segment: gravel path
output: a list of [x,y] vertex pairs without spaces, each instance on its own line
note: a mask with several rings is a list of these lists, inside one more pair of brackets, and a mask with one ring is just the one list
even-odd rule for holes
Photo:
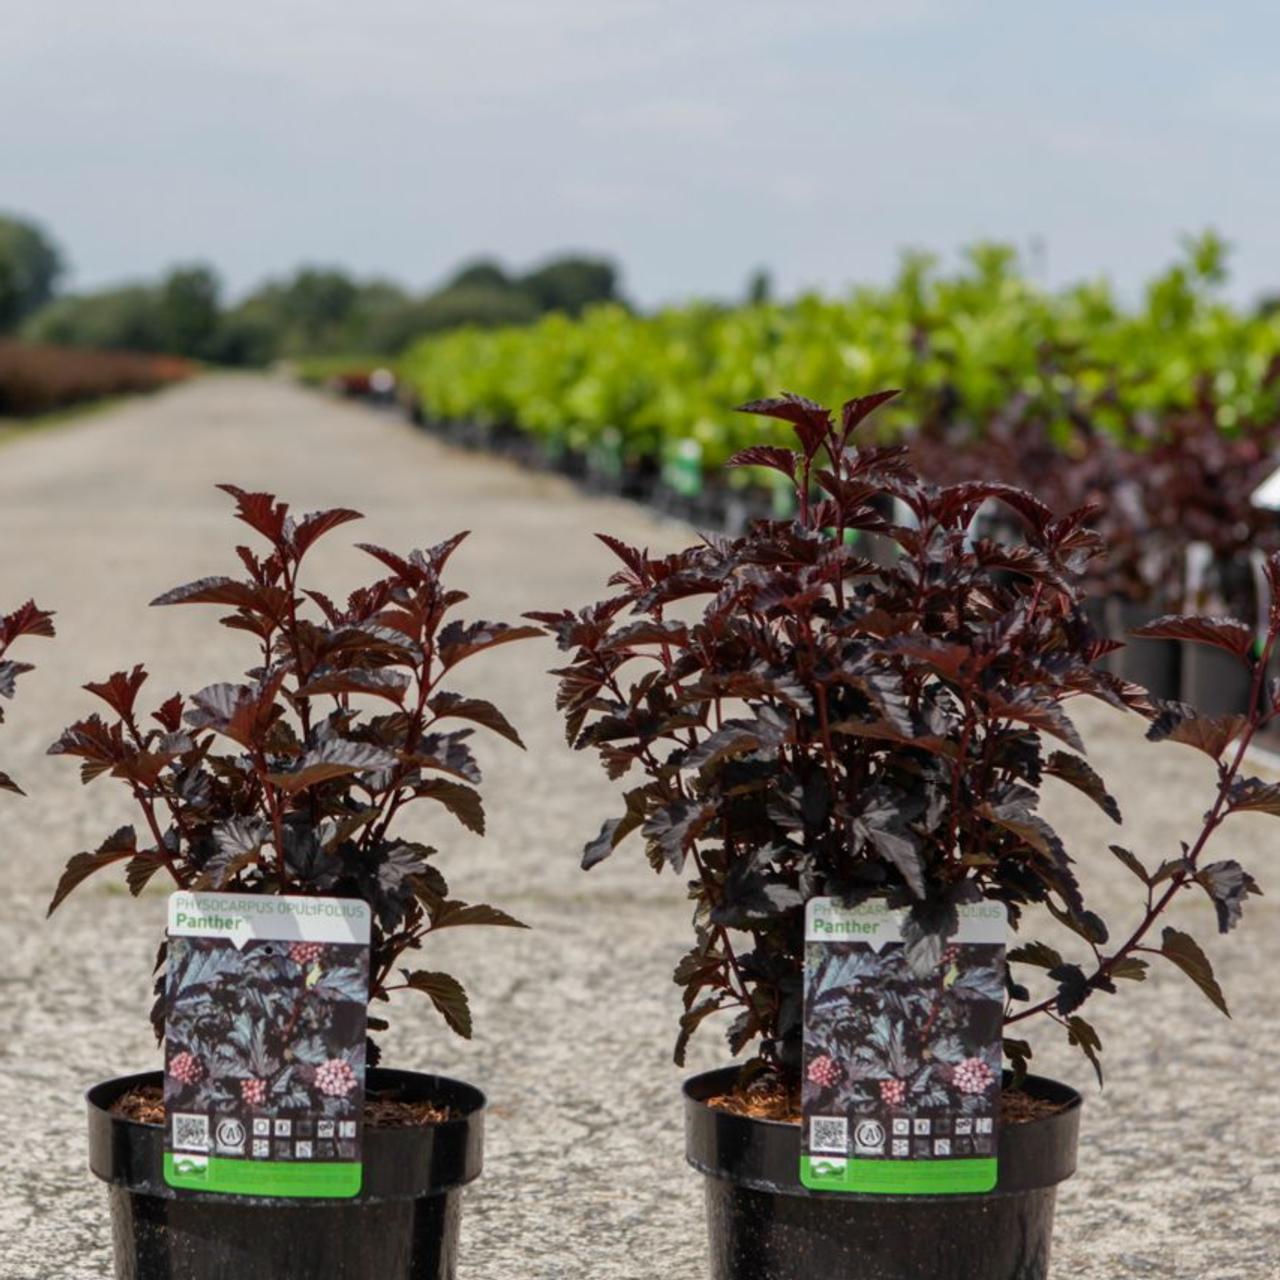
[[[0,803],[5,893],[0,898],[4,1034],[0,1041],[0,1106],[7,1155],[0,1173],[0,1274],[7,1280],[83,1280],[110,1275],[105,1195],[86,1170],[81,1092],[93,1080],[157,1063],[146,1022],[152,957],[162,927],[163,893],[134,902],[104,872],[45,925],[44,907],[65,857],[107,833],[127,812],[105,783],[82,790],[69,763],[41,754],[57,729],[89,706],[79,684],[145,659],[155,696],[235,676],[252,660],[242,638],[215,625],[212,610],[147,610],[146,601],[175,583],[230,569],[234,528],[216,480],[275,489],[302,508],[352,504],[369,514],[357,536],[394,547],[422,546],[466,526],[477,531],[453,562],[481,617],[512,619],[523,609],[586,602],[608,572],[611,557],[588,536],[599,527],[650,546],[677,545],[686,535],[627,504],[584,498],[559,481],[444,449],[388,416],[334,403],[264,379],[215,377],[0,450],[0,603],[32,595],[59,612],[57,645],[32,643],[37,663],[0,738],[0,756],[33,798]],[[683,1164],[678,1072],[668,1058],[679,1001],[669,973],[685,942],[687,913],[678,884],[652,876],[634,847],[586,877],[575,866],[581,844],[615,808],[610,784],[590,761],[567,751],[551,706],[550,647],[533,643],[499,650],[472,665],[466,686],[499,702],[526,736],[527,753],[500,744],[485,754],[490,835],[482,842],[424,820],[422,833],[448,849],[443,864],[462,897],[497,902],[535,926],[529,933],[462,929],[441,942],[433,959],[469,983],[477,1017],[475,1041],[454,1040],[424,1004],[403,1001],[386,1045],[391,1063],[458,1074],[487,1088],[492,1102],[486,1176],[468,1195],[462,1280],[697,1279],[706,1274],[699,1185]],[[1206,901],[1182,908],[1215,959],[1236,1018],[1224,1021],[1180,974],[1165,970],[1096,1011],[1110,1078],[1099,1096],[1087,1066],[1051,1034],[1037,1038],[1037,1065],[1088,1088],[1081,1175],[1061,1190],[1055,1276],[1086,1280],[1138,1277],[1257,1280],[1280,1276],[1280,1101],[1274,1088],[1280,910],[1273,898],[1249,901],[1246,929],[1218,939]],[[1083,716],[1094,763],[1115,782],[1132,846],[1149,859],[1170,856],[1206,806],[1212,772],[1187,748],[1149,747],[1117,716]],[[1105,850],[1115,828],[1073,793],[1053,793],[1047,804],[1116,925],[1132,917],[1132,881]],[[1275,884],[1275,819],[1241,817],[1220,848]],[[314,555],[315,584],[340,589],[364,568],[342,535]],[[693,1054],[699,1067],[723,1057],[711,1032]]]

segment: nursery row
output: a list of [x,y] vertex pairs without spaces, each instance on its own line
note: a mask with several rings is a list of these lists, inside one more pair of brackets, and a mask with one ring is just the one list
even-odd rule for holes
[[24,417],[62,409],[80,403],[118,395],[149,392],[191,376],[196,366],[184,359],[160,356],[0,341],[0,417]]
[[[1027,489],[1060,510],[1095,504],[1089,525],[1103,535],[1109,551],[1084,570],[1084,590],[1129,622],[1190,609],[1231,613],[1263,629],[1269,604],[1261,557],[1280,546],[1280,522],[1254,495],[1280,459],[1280,313],[1244,313],[1218,300],[1224,249],[1208,236],[1147,287],[1141,307],[1126,310],[1101,283],[1048,292],[1027,281],[1008,252],[992,246],[971,251],[966,269],[940,276],[925,259],[910,258],[891,287],[860,289],[843,302],[818,299],[737,309],[696,306],[639,318],[619,308],[597,308],[576,321],[555,314],[528,328],[461,332],[424,341],[398,362],[399,398],[420,423],[464,445],[498,451],[649,502],[708,526],[740,531],[750,517],[791,511],[789,488],[760,468],[725,473],[719,464],[734,450],[762,439],[757,424],[730,408],[780,384],[812,390],[880,382],[901,388],[876,434],[908,442],[921,475],[936,484],[993,478]],[[1177,663],[1145,646],[1143,674],[1167,697],[1179,694]],[[369,396],[370,367],[355,361],[322,370],[336,391]],[[1215,696],[1235,709],[1242,692],[1228,685]],[[1006,519],[1002,537],[1020,536]],[[993,528],[987,511],[977,527]]]
[[[1270,590],[1263,568],[1266,555],[1280,549],[1280,511],[1259,490],[1280,465],[1280,407],[1265,418],[1243,420],[1229,431],[1220,426],[1220,402],[1207,391],[1191,404],[1134,424],[1142,442],[1124,443],[1077,414],[1069,438],[1041,404],[1025,398],[991,421],[982,436],[957,436],[933,423],[903,434],[913,464],[927,481],[943,485],[993,479],[1031,492],[1055,510],[1091,507],[1086,525],[1102,536],[1106,551],[1081,568],[1080,581],[1101,632],[1118,637],[1161,615],[1194,611],[1236,616],[1254,627],[1260,644],[1269,616]],[[706,477],[697,443],[688,439],[659,466],[655,461],[632,463],[598,445],[580,451],[555,438],[531,435],[507,425],[441,420],[414,414],[420,425],[456,445],[500,453],[527,465],[556,469],[595,490],[637,498],[704,528],[741,533],[752,518],[794,514],[794,491],[766,468],[748,467]],[[1164,697],[1180,697],[1221,714],[1243,710],[1245,685],[1183,654],[1177,642],[1149,642],[1130,646],[1114,659],[1119,672]],[[327,383],[336,392],[392,404],[391,375],[384,370],[375,391],[369,373],[352,364]],[[1014,543],[1023,538],[1019,521],[990,502],[975,514],[972,533]],[[875,554],[885,545],[868,536],[862,546]],[[749,434],[751,419],[739,413],[738,433]],[[401,403],[414,412],[412,397],[401,386]],[[898,507],[897,518],[912,518]]]
[[[1169,422],[1163,439],[1144,453],[1128,450],[1107,436],[1083,436],[1071,452],[1064,451],[1031,422],[1012,432],[999,424],[986,440],[955,446],[934,437],[914,435],[904,442],[922,475],[935,484],[958,484],[992,479],[1030,491],[1056,511],[1090,507],[1086,526],[1101,536],[1105,550],[1080,568],[1078,582],[1097,633],[1130,643],[1101,661],[1123,679],[1137,683],[1161,699],[1181,699],[1211,714],[1242,714],[1249,698],[1249,680],[1237,665],[1182,639],[1131,639],[1134,630],[1164,615],[1194,612],[1232,615],[1254,629],[1256,651],[1263,644],[1272,603],[1264,558],[1280,549],[1280,513],[1254,500],[1255,491],[1280,466],[1280,417],[1265,430],[1249,429],[1229,437],[1216,426],[1212,414],[1202,408],[1183,412]],[[745,468],[737,485],[715,476],[705,484],[687,458],[656,472],[637,473],[606,465],[596,453],[550,452],[521,434],[461,424],[423,423],[453,445],[497,452],[527,465],[560,470],[592,491],[625,494],[702,528],[740,534],[751,520],[795,514],[794,490],[762,484],[763,468]],[[1024,539],[1019,519],[992,501],[975,510],[969,535],[1017,545]],[[891,541],[876,534],[847,534],[854,548],[877,560],[893,552]],[[354,375],[336,390],[385,402]],[[1280,730],[1267,726],[1259,735],[1271,748],[1280,745]],[[885,511],[911,524],[911,512],[890,506]]]
[[[244,677],[153,701],[142,664],[85,685],[97,709],[63,730],[49,750],[77,765],[82,783],[121,787],[140,819],[69,859],[49,911],[95,876],[121,872],[134,895],[156,880],[176,887],[151,1018],[164,1047],[163,1070],[103,1082],[90,1092],[90,1166],[110,1185],[118,1274],[128,1279],[376,1275],[392,1280],[452,1280],[462,1186],[480,1173],[485,1099],[475,1087],[378,1063],[387,1014],[419,1001],[464,1037],[473,1024],[463,985],[434,966],[438,931],[459,926],[520,927],[504,910],[456,898],[432,849],[405,834],[405,810],[421,807],[485,832],[476,729],[523,746],[517,725],[463,683],[474,655],[541,643],[554,678],[546,694],[573,747],[596,757],[620,793],[612,818],[583,832],[585,869],[606,861],[630,836],[654,870],[688,882],[694,928],[673,975],[683,997],[674,1050],[718,1027],[739,1063],[686,1082],[687,1155],[705,1177],[714,1280],[807,1280],[818,1271],[911,1280],[1046,1280],[1056,1186],[1075,1171],[1080,1092],[1029,1072],[1028,1019],[1064,1037],[1102,1079],[1102,1044],[1086,1013],[1160,970],[1182,973],[1223,1013],[1228,1004],[1201,943],[1170,920],[1174,904],[1209,901],[1222,934],[1250,915],[1257,882],[1237,861],[1218,857],[1220,828],[1239,812],[1280,814],[1280,786],[1245,774],[1249,743],[1280,711],[1265,677],[1280,636],[1280,603],[1271,605],[1263,630],[1225,617],[1169,616],[1140,628],[1141,643],[1191,643],[1239,668],[1249,689],[1243,713],[1219,718],[1155,698],[1111,669],[1117,647],[1096,632],[1080,589],[1082,570],[1103,546],[1081,511],[1058,511],[998,480],[929,486],[900,447],[857,444],[888,392],[847,402],[837,416],[797,396],[749,404],[747,421],[785,424],[795,446],[751,445],[733,465],[769,469],[792,493],[792,514],[659,557],[602,534],[617,563],[597,603],[504,622],[465,620],[453,554],[465,535],[404,553],[361,542],[370,572],[340,604],[308,586],[311,548],[360,516],[344,508],[299,515],[273,496],[223,485],[255,544],[227,550],[232,573],[178,585],[153,603],[212,606],[244,646]],[[1038,810],[1046,778],[1073,786],[1118,824],[1121,812],[1068,713],[1082,697],[1140,719],[1153,743],[1181,743],[1215,762],[1202,818],[1157,863],[1137,840],[1111,846],[1134,893],[1130,918],[1112,932],[1072,850]],[[34,604],[0,620],[0,697],[30,668],[7,650],[53,628]],[[255,933],[250,920],[328,913],[363,922],[363,931]],[[918,1176],[925,1195],[855,1194],[844,1174],[870,1164],[875,1177]],[[997,505],[1018,525],[1018,540],[972,536],[976,513]],[[273,1177],[287,1190],[240,1197],[217,1179]],[[834,947],[810,931],[818,913],[846,930]],[[1260,564],[1270,590],[1280,587],[1280,553]],[[891,920],[896,934],[857,938]]]
[[1227,431],[1277,416],[1280,390],[1271,374],[1280,346],[1280,314],[1244,313],[1220,300],[1224,246],[1209,236],[1188,246],[1185,258],[1149,284],[1140,307],[1124,307],[1104,282],[1046,291],[1021,273],[1013,253],[996,245],[974,248],[960,272],[940,275],[926,257],[910,257],[891,286],[858,288],[845,298],[803,297],[791,303],[732,308],[695,304],[640,317],[614,305],[594,308],[577,320],[553,314],[530,326],[484,331],[472,329],[423,340],[400,359],[401,380],[425,418],[521,431],[552,448],[615,454],[622,465],[653,467],[694,446],[703,471],[712,472],[734,451],[759,439],[729,408],[783,386],[834,399],[847,386],[895,386],[903,392],[877,429],[882,436],[915,429],[956,441],[981,439],[1009,418],[1042,420],[1051,438],[1068,445],[1084,426],[1141,447],[1168,415],[1211,401],[1214,421]]

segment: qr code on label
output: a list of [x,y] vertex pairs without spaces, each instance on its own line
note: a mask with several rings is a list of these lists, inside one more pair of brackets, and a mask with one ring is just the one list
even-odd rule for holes
[[210,1144],[210,1129],[209,1118],[203,1115],[183,1114],[173,1114],[172,1121],[173,1149],[179,1151],[189,1151],[208,1152]]
[[845,1117],[811,1117],[810,1122],[810,1152],[847,1154],[849,1149],[848,1122]]

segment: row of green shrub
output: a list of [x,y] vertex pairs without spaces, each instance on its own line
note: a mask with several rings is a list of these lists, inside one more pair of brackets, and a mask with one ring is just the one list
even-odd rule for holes
[[731,406],[787,388],[830,404],[862,389],[897,386],[905,392],[884,417],[889,432],[933,422],[957,439],[978,438],[1015,403],[1023,414],[1029,401],[1066,436],[1082,414],[1117,437],[1148,435],[1151,421],[1211,399],[1218,423],[1226,432],[1280,410],[1280,387],[1273,376],[1280,348],[1280,315],[1265,308],[1247,312],[1223,300],[1225,246],[1209,233],[1186,244],[1182,256],[1127,306],[1104,281],[1050,291],[1029,280],[1011,249],[989,245],[971,248],[961,269],[945,275],[925,255],[909,255],[891,285],[859,288],[841,299],[806,296],[790,303],[732,307],[693,304],[642,317],[612,305],[593,308],[578,320],[552,314],[529,326],[484,331],[469,329],[421,340],[397,364],[406,390],[428,418],[518,428],[555,445],[588,450],[606,439],[630,459],[664,457],[692,437],[709,468],[768,429],[757,419],[733,414]]

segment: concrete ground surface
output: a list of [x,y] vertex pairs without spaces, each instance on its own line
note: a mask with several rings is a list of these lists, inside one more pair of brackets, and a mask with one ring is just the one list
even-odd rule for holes
[[[302,508],[354,505],[369,519],[334,533],[312,556],[312,584],[340,591],[373,563],[347,548],[358,538],[398,548],[427,545],[463,527],[476,530],[450,567],[473,597],[467,615],[513,621],[525,608],[579,605],[599,594],[612,558],[590,535],[599,528],[650,546],[679,546],[690,534],[623,502],[585,497],[559,480],[444,448],[395,418],[256,377],[211,378],[0,449],[0,603],[9,608],[31,595],[58,612],[58,642],[31,641],[19,656],[36,661],[0,734],[0,762],[26,785],[30,799],[0,797],[0,1026],[0,1129],[0,1276],[7,1280],[84,1280],[111,1275],[105,1192],[86,1170],[83,1088],[102,1077],[158,1065],[147,1022],[151,963],[163,925],[163,892],[132,900],[110,870],[91,880],[46,924],[43,911],[66,856],[96,843],[131,814],[106,780],[81,788],[73,764],[42,754],[59,728],[91,707],[81,683],[144,660],[153,699],[237,676],[254,659],[247,637],[217,626],[215,608],[148,610],[146,602],[170,585],[237,568],[232,546],[252,535],[233,521],[216,481],[273,489]],[[669,1061],[679,1002],[670,971],[687,943],[688,912],[679,883],[651,874],[636,843],[587,875],[577,868],[580,845],[621,808],[595,761],[566,749],[545,670],[557,657],[549,641],[504,647],[462,669],[459,687],[496,700],[526,736],[527,753],[500,743],[483,751],[489,836],[478,841],[448,821],[420,814],[411,826],[446,851],[441,861],[459,897],[499,904],[533,925],[531,931],[455,930],[432,949],[427,967],[448,967],[469,985],[478,1029],[470,1044],[452,1037],[422,998],[402,992],[384,1043],[389,1064],[459,1075],[486,1088],[491,1100],[485,1175],[466,1195],[463,1280],[698,1280],[707,1273],[700,1183],[682,1161],[681,1071]],[[1248,901],[1244,928],[1219,938],[1207,900],[1184,903],[1179,920],[1205,941],[1235,1014],[1226,1021],[1178,971],[1160,965],[1145,985],[1094,1001],[1091,1014],[1105,1041],[1106,1092],[1051,1025],[1034,1028],[1037,1068],[1078,1084],[1086,1094],[1080,1174],[1060,1190],[1054,1273],[1063,1280],[1263,1280],[1280,1275],[1280,1099],[1276,1087],[1280,934],[1277,896]],[[1142,743],[1140,728],[1109,712],[1081,708],[1091,755],[1125,809],[1127,842],[1150,862],[1173,855],[1207,806],[1213,774],[1190,748]],[[1045,803],[1115,931],[1136,917],[1135,883],[1105,849],[1116,829],[1076,793],[1052,791]],[[1220,837],[1216,857],[1237,857],[1274,888],[1280,826],[1270,817],[1237,818]],[[713,1028],[695,1044],[690,1066],[712,1066],[726,1056]]]

